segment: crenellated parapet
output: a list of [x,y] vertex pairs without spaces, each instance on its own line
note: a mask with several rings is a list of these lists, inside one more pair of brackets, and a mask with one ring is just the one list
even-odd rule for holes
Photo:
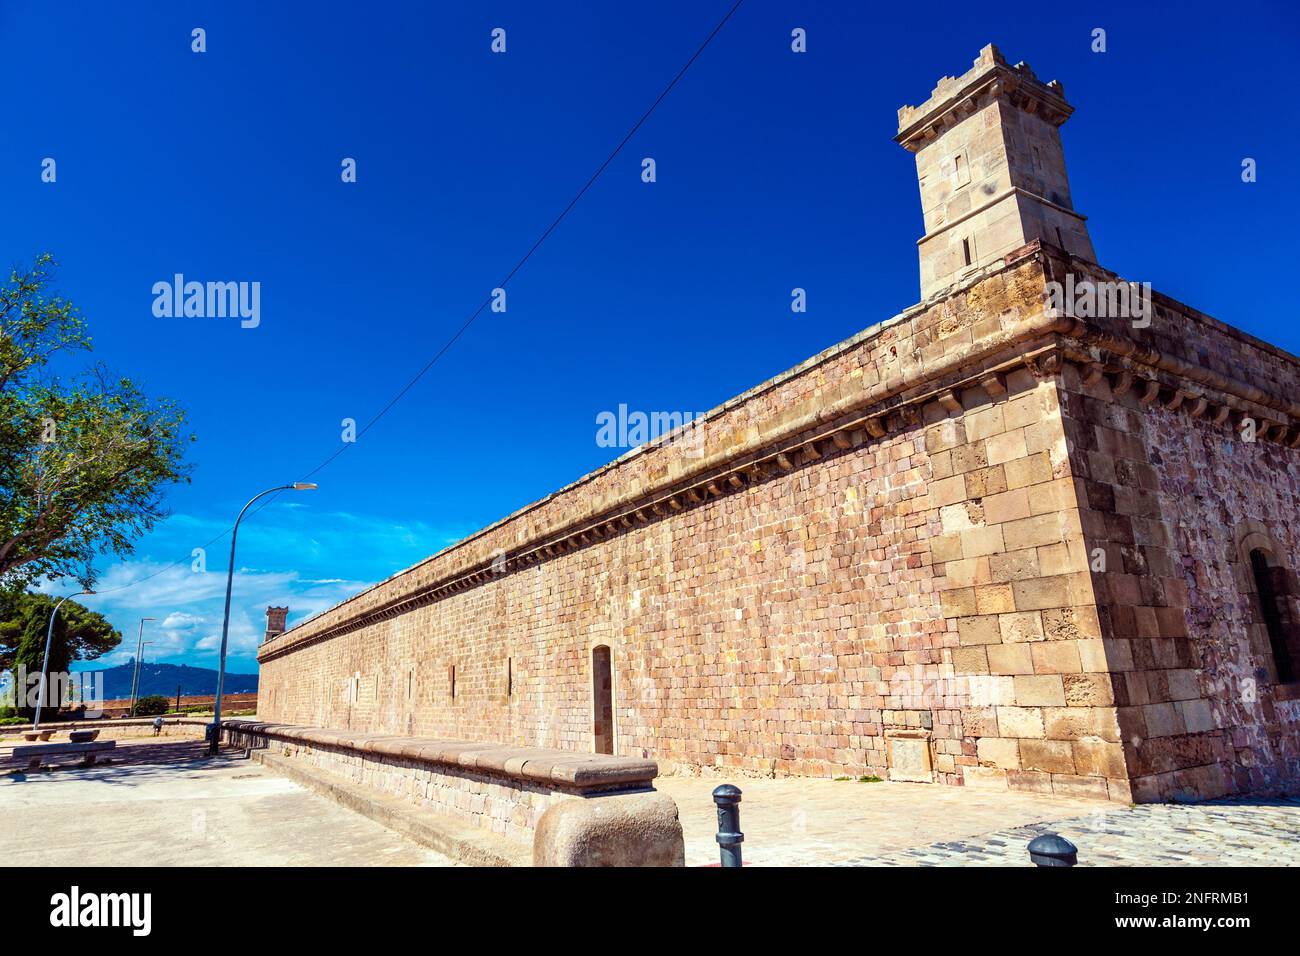
[[898,134],[895,141],[911,152],[915,152],[928,142],[993,100],[1002,97],[1010,104],[1055,126],[1060,126],[1074,111],[1066,101],[1063,86],[1057,79],[1044,84],[1024,61],[1011,66],[996,45],[988,44],[981,50],[971,69],[959,77],[945,76],[938,81],[930,97],[918,106],[905,105],[898,110]]

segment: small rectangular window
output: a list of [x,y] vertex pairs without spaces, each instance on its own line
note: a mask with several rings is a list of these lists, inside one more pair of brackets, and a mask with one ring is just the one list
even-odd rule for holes
[[456,666],[453,664],[448,666],[448,674],[450,697],[453,701],[456,697]]
[[951,185],[955,189],[959,189],[970,182],[969,164],[964,151],[953,154],[952,163]]
[[972,259],[969,238],[963,238],[962,243],[964,260],[964,264],[969,267],[972,263]]

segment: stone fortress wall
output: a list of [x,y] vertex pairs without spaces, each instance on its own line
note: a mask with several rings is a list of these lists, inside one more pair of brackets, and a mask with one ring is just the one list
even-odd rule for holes
[[[1300,562],[1300,360],[1156,292],[1148,329],[1106,318],[1088,320],[1096,327],[1088,361],[1066,366],[1060,382],[1065,429],[1078,482],[1084,532],[1089,552],[1105,551],[1104,571],[1092,574],[1129,773],[1138,800],[1295,790],[1300,784],[1300,639],[1295,571]],[[1092,264],[1064,259],[1053,264],[1053,275],[1116,279]],[[1274,595],[1261,595],[1250,552],[1266,557]],[[1275,649],[1264,618],[1274,609],[1282,649]]]
[[[297,725],[476,740],[655,759],[666,771],[861,776],[1091,795],[1129,802],[1291,789],[1300,781],[1300,722],[1287,655],[1296,616],[1294,573],[1300,512],[1300,361],[1158,294],[1147,321],[1069,314],[1052,304],[1050,282],[1117,279],[1095,265],[1083,218],[1072,211],[1056,129],[1070,113],[1058,84],[1045,85],[989,47],[962,78],[943,81],[927,105],[900,113],[900,143],[917,152],[928,231],[920,246],[925,300],[710,412],[686,443],[670,436],[623,458],[408,570],[281,634],[278,619],[261,650],[260,718]],[[933,260],[935,230],[976,221],[949,194],[964,187],[997,197],[998,256],[976,234],[974,261]],[[951,153],[970,154],[971,117],[1001,133],[980,148],[974,169],[937,157],[954,130]]]

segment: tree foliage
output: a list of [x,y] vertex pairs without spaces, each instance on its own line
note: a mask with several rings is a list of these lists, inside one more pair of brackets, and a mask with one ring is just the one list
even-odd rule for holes
[[[0,591],[0,671],[24,669],[29,674],[38,674],[43,667],[44,648],[51,614],[58,599],[45,595],[10,589]],[[101,615],[72,600],[66,600],[59,609],[52,634],[48,672],[67,672],[73,661],[92,660],[117,647],[123,636]]]
[[138,698],[134,712],[135,716],[154,716],[168,713],[171,709],[171,702],[165,697],[161,695],[149,695]]
[[77,306],[50,291],[55,262],[45,253],[28,269],[14,269],[0,289],[0,584],[11,587],[27,584],[39,577],[74,578],[88,589],[94,581],[93,561],[97,553],[130,554],[133,542],[166,515],[161,498],[166,486],[189,478],[182,451],[192,437],[183,435],[184,414],[172,401],[148,399],[128,378],[115,378],[99,365],[65,381],[49,373],[49,362],[59,354],[91,349],[85,320]]
[[[0,592],[0,670],[11,670],[23,664],[30,670],[39,670],[51,614],[58,600],[48,595],[8,590]],[[59,609],[51,640],[50,671],[66,670],[73,661],[93,660],[117,647],[123,636],[100,614],[85,607],[74,600],[66,600]]]

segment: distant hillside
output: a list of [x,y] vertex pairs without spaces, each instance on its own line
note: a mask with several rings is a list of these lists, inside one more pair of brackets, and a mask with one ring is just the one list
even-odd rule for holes
[[[138,696],[159,695],[175,697],[179,685],[182,695],[189,696],[215,694],[218,674],[217,670],[179,665],[146,662],[141,668]],[[106,700],[130,698],[134,663],[94,671],[103,674],[103,695]],[[236,674],[226,672],[224,693],[229,694],[257,692],[258,675]]]

